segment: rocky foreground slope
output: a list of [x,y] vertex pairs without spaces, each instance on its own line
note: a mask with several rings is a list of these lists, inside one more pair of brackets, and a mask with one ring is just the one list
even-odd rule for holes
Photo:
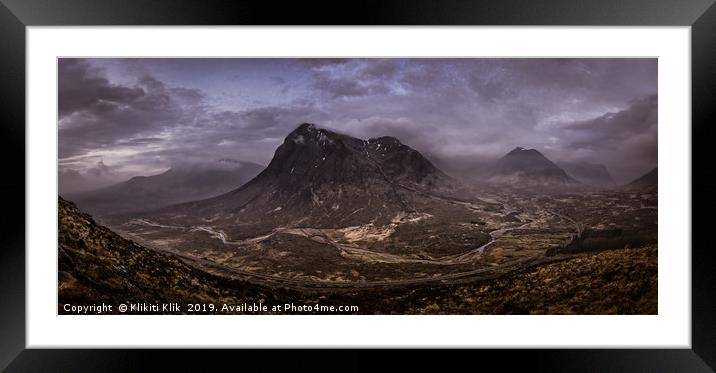
[[75,304],[91,304],[105,302],[117,305],[121,303],[144,302],[214,302],[221,301],[234,302],[239,300],[252,301],[269,301],[274,295],[265,289],[236,282],[231,283],[226,280],[206,273],[185,264],[178,259],[153,251],[121,237],[105,227],[96,224],[92,217],[79,211],[76,205],[59,197],[59,237],[58,241],[59,267],[59,306],[66,303]]
[[462,285],[455,285],[429,291],[419,290],[412,292],[408,299],[421,301],[406,304],[414,313],[479,314],[658,314],[657,281],[657,246],[646,247],[612,250],[533,267],[527,271],[502,278]]

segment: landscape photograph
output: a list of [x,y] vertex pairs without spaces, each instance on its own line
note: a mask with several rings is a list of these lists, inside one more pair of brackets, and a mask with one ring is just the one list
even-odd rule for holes
[[58,314],[158,314],[469,315],[538,314],[658,315],[658,62],[656,58],[405,58],[61,58],[57,59],[58,213]]

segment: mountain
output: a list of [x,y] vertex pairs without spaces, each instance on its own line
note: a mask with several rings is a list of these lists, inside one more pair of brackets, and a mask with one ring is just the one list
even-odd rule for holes
[[658,170],[656,167],[650,171],[642,176],[629,183],[624,186],[625,189],[641,189],[656,188],[658,185]]
[[615,187],[616,183],[604,165],[584,162],[564,162],[557,165],[565,170],[568,175],[585,184],[605,188]]
[[59,193],[63,195],[70,194],[78,194],[102,188],[115,184],[117,180],[109,180],[103,172],[97,175],[77,172],[79,171],[69,168],[60,168],[58,171],[58,185]]
[[206,221],[227,221],[232,225],[262,223],[273,226],[300,222],[314,226],[332,227],[374,222],[378,224],[389,223],[397,214],[414,212],[413,200],[426,193],[438,194],[449,192],[454,184],[454,180],[442,172],[418,152],[393,137],[381,137],[363,140],[317,127],[305,122],[289,134],[277,149],[269,165],[256,177],[239,188],[217,197],[162,209],[151,217],[165,221],[178,220],[187,224],[195,224],[191,217],[199,216]]
[[89,192],[66,194],[65,197],[73,201],[85,211],[98,216],[131,213],[149,210],[183,202],[202,199],[222,194],[240,186],[260,173],[263,167],[257,164],[229,159],[223,159],[216,163],[184,165],[172,168],[160,174],[151,176],[138,176],[121,183]]
[[526,149],[521,147],[517,147],[501,158],[496,162],[488,176],[488,183],[507,185],[515,187],[566,187],[578,185],[578,182],[568,175],[566,172],[535,149]]

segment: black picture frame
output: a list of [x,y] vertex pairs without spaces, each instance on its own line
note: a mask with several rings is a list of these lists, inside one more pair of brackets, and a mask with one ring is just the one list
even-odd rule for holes
[[[708,121],[714,117],[716,92],[716,9],[713,0],[611,0],[591,1],[563,0],[541,1],[517,0],[473,1],[371,1],[356,3],[331,1],[291,2],[276,4],[271,2],[178,0],[139,1],[135,0],[0,0],[0,148],[4,151],[0,225],[0,370],[12,372],[148,371],[177,369],[185,372],[195,366],[206,370],[256,354],[250,351],[240,356],[234,351],[50,350],[26,349],[25,329],[25,164],[19,160],[25,153],[25,32],[26,26],[93,25],[469,25],[522,25],[691,26],[692,99],[692,202],[692,273],[692,349],[562,350],[470,350],[470,359],[486,368],[495,363],[504,368],[527,367],[533,371],[648,371],[709,372],[716,366],[716,260],[706,234],[714,201],[708,193],[713,191],[716,169],[711,164],[709,143],[714,137],[714,125]],[[366,356],[367,351],[343,351],[332,356],[340,365],[335,370],[354,371],[375,366],[406,369],[409,360],[423,368],[438,367],[442,370],[450,369],[451,361],[447,359],[408,358],[400,351],[381,351],[385,356]],[[239,371],[258,366],[273,369],[315,367],[314,360],[326,361],[322,351],[290,351],[276,357],[242,362]],[[466,360],[456,359],[452,363],[462,365]]]

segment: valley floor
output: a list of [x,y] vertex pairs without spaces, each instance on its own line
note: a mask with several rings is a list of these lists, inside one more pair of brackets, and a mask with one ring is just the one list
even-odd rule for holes
[[[575,251],[512,261],[501,265],[481,267],[473,273],[461,271],[460,276],[387,283],[336,283],[332,286],[305,284],[292,280],[283,282],[243,275],[227,276],[223,268],[213,271],[195,263],[196,258],[186,258],[149,249],[122,237],[95,222],[92,217],[79,211],[73,204],[61,199],[59,226],[59,295],[58,314],[69,313],[63,305],[91,305],[105,302],[116,306],[120,304],[177,302],[184,307],[179,311],[136,312],[141,313],[188,313],[187,303],[213,305],[217,314],[250,313],[240,307],[227,311],[220,311],[223,305],[262,304],[269,306],[286,304],[355,307],[339,313],[363,314],[657,314],[657,245],[651,245],[594,252]],[[270,313],[329,313],[321,310],[307,312],[291,310]]]

